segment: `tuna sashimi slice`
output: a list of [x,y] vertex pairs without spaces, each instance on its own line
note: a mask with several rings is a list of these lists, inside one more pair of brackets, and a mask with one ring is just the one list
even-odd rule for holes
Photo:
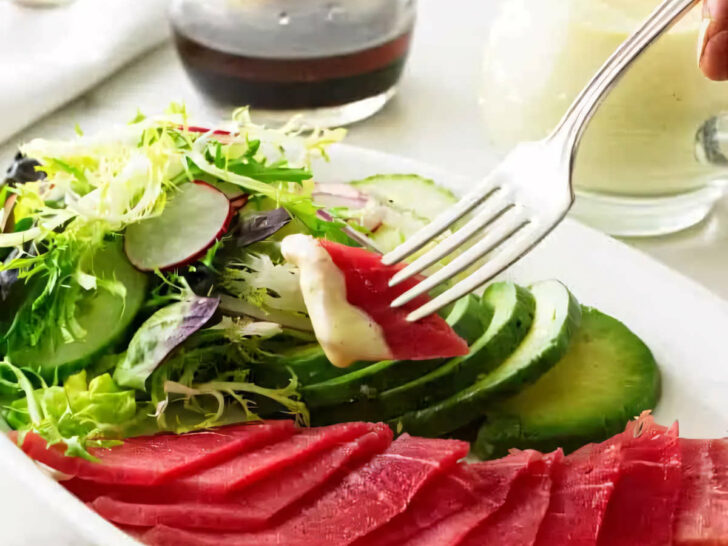
[[668,430],[655,426],[650,416],[643,415],[637,422],[631,423],[623,437],[622,458],[618,482],[609,502],[598,540],[599,546],[662,546],[672,544],[673,521],[677,506],[681,479],[681,468],[680,451],[676,424]]
[[326,250],[334,263],[343,273],[346,285],[346,296],[349,303],[359,308],[381,326],[388,346],[394,358],[398,360],[416,360],[452,357],[468,354],[469,350],[467,343],[455,333],[445,320],[435,313],[416,322],[409,322],[405,319],[409,313],[429,301],[428,295],[423,295],[403,306],[395,309],[389,306],[393,300],[415,286],[420,281],[421,277],[412,278],[393,287],[388,286],[392,276],[402,269],[402,265],[386,266],[381,263],[381,256],[364,249],[351,247],[321,239],[320,243]]
[[452,515],[476,504],[480,504],[482,517],[486,517],[488,511],[494,511],[503,504],[513,481],[524,471],[535,455],[533,452],[522,452],[500,460],[469,464],[460,464],[450,472],[440,477],[424,488],[413,500],[406,512],[398,516],[379,529],[356,542],[356,546],[398,546],[404,544],[408,539],[429,528]]
[[222,533],[195,533],[162,526],[155,527],[144,536],[145,541],[152,545],[239,546],[265,546],[269,545],[308,546],[319,544],[329,546],[345,546],[374,530],[405,510],[415,495],[427,482],[451,468],[458,460],[466,455],[469,447],[465,442],[416,438],[403,435],[392,444],[389,449],[352,473],[310,506],[279,526],[261,533],[240,534]]
[[597,544],[599,533],[608,505],[619,475],[622,441],[622,434],[616,438],[603,444],[586,446],[565,458],[562,463],[555,466],[552,475],[553,482],[549,507],[537,535],[536,546],[551,546],[555,544],[561,544],[573,546],[593,546]]
[[383,424],[374,426],[374,430],[353,441],[336,447],[326,452],[299,461],[277,473],[238,492],[222,503],[179,502],[170,504],[152,504],[128,503],[108,497],[100,497],[90,504],[100,515],[113,522],[128,525],[151,527],[158,525],[167,525],[180,528],[243,531],[255,530],[264,527],[275,516],[321,486],[348,465],[357,463],[385,450],[391,442],[392,433],[388,426]]
[[322,452],[336,445],[353,440],[372,430],[376,425],[365,423],[347,423],[326,427],[302,430],[299,434],[231,459],[217,466],[212,467],[194,475],[171,481],[158,486],[144,487],[115,484],[112,488],[86,480],[74,479],[62,484],[70,491],[83,500],[92,501],[99,497],[106,496],[129,503],[158,504],[168,504],[181,502],[204,503],[219,502],[235,491],[266,477],[302,459]]
[[372,424],[360,422],[355,422],[302,430],[299,434],[288,439],[239,456],[191,476],[186,477],[169,484],[171,493],[177,498],[199,498],[204,499],[219,498],[270,475],[303,458],[320,452],[338,444],[348,442],[372,430]]
[[728,544],[728,440],[692,440],[680,439],[680,446],[682,461],[682,470],[681,491],[674,526],[673,544],[680,546],[707,544],[713,545]]
[[436,546],[451,544],[474,546],[493,544],[500,546],[529,546],[534,543],[539,527],[548,507],[552,483],[551,476],[553,466],[562,460],[564,454],[559,450],[547,455],[543,455],[529,451],[530,457],[528,468],[515,479],[503,505],[495,510],[484,510],[480,518],[479,507],[475,506],[451,517],[416,538],[416,542],[412,541],[406,544],[426,544]]
[[92,448],[88,451],[101,462],[92,462],[76,457],[64,456],[64,447],[59,445],[47,447],[45,440],[33,433],[27,434],[21,448],[32,458],[63,473],[85,479],[107,484],[146,485],[158,484],[214,466],[242,453],[293,435],[297,429],[292,421],[269,421],[261,424],[247,424],[222,427],[212,430],[177,435],[167,434],[127,438],[122,445],[111,448]]
[[67,484],[68,489],[85,499],[107,496],[130,503],[146,503],[165,504],[183,501],[190,502],[218,502],[242,488],[275,473],[300,460],[326,450],[333,446],[353,440],[371,431],[375,425],[358,422],[302,430],[300,433],[276,443],[267,445],[259,449],[247,452],[195,474],[171,481],[160,486],[150,487],[123,486],[119,485],[105,491],[100,488],[77,483]]

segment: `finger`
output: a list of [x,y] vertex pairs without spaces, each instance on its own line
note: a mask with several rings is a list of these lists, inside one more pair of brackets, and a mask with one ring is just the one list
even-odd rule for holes
[[699,64],[702,70],[707,77],[714,80],[728,80],[728,0],[704,0],[703,7],[703,21],[701,29],[698,48]]

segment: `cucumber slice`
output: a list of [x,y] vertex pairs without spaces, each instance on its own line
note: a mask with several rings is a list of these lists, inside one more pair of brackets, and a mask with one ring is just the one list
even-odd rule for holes
[[[376,398],[377,393],[409,382],[442,365],[443,358],[425,361],[383,361],[368,366],[362,369],[324,382],[311,385],[302,390],[303,398],[309,408],[334,406],[360,399]],[[477,339],[489,325],[493,311],[486,305],[482,305],[477,297],[470,295],[458,301],[446,320],[455,331],[469,343]]]
[[590,442],[600,442],[623,430],[625,422],[645,410],[654,408],[659,397],[660,385],[659,371],[650,349],[621,322],[592,308],[583,307],[582,321],[568,352],[561,361],[534,384],[515,396],[492,407],[486,414],[486,421],[480,430],[475,446],[476,453],[483,458],[500,457],[513,447],[547,451],[560,447],[571,450]]
[[129,327],[144,303],[148,284],[148,277],[134,268],[125,256],[120,240],[107,244],[94,256],[92,272],[96,276],[103,279],[120,281],[126,289],[126,296],[122,298],[106,290],[100,289],[87,293],[77,304],[77,320],[87,333],[85,338],[64,344],[60,332],[51,332],[35,347],[21,346],[9,341],[8,355],[14,364],[38,369],[43,376],[52,381],[56,372],[59,378],[63,378],[85,367],[99,356],[115,347],[124,337]]
[[299,384],[303,386],[326,381],[350,373],[354,370],[368,366],[371,363],[356,363],[348,368],[338,368],[329,361],[318,343],[300,346],[280,354],[277,358],[259,363],[251,363],[254,373],[255,383],[268,388],[280,388],[285,386],[290,382],[291,373],[295,374]]
[[580,323],[581,311],[577,301],[564,285],[557,281],[543,281],[532,286],[531,291],[536,301],[536,310],[532,326],[522,343],[503,363],[470,386],[454,395],[425,409],[407,413],[393,420],[390,424],[398,434],[405,431],[415,435],[439,437],[460,428],[481,416],[494,398],[509,395],[519,391],[527,384],[532,383],[550,369],[566,354],[571,340]]
[[446,320],[453,330],[469,344],[476,342],[484,333],[488,328],[494,316],[494,306],[478,297],[471,294],[457,301],[450,312],[446,317]]
[[532,324],[536,305],[534,298],[528,290],[511,283],[495,283],[486,290],[482,302],[485,307],[494,309],[493,318],[486,330],[473,344],[468,355],[444,361],[441,365],[429,372],[383,393],[376,399],[359,401],[333,410],[325,417],[314,414],[315,419],[322,418],[344,420],[385,420],[429,406],[470,386],[480,374],[486,373],[504,361],[518,346],[526,336]]
[[378,175],[350,183],[357,189],[373,197],[380,203],[389,207],[394,211],[393,215],[388,215],[383,224],[371,234],[371,238],[384,251],[392,250],[407,238],[429,223],[443,211],[457,202],[457,198],[448,190],[437,185],[434,181],[415,175]]

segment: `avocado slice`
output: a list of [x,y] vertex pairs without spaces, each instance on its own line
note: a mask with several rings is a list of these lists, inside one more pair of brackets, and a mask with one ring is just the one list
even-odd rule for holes
[[414,435],[437,437],[461,428],[481,416],[494,399],[514,394],[535,381],[555,365],[566,353],[572,338],[578,327],[581,319],[581,309],[576,299],[563,284],[555,280],[538,282],[530,288],[536,302],[536,310],[532,326],[522,342],[504,362],[469,386],[448,398],[421,410],[409,412],[389,422],[396,433],[408,432]]
[[[339,405],[362,399],[376,398],[378,393],[409,382],[442,365],[444,358],[424,361],[382,361],[344,375],[323,382],[310,385],[302,389],[302,396],[309,409]],[[470,295],[459,300],[455,305],[446,320],[456,333],[471,343],[480,337],[487,328],[493,315],[492,307],[482,303],[478,297]]]
[[94,255],[92,262],[92,271],[95,276],[107,280],[117,280],[125,286],[126,296],[121,297],[103,289],[86,292],[77,303],[76,318],[86,333],[85,337],[68,343],[64,342],[60,332],[50,331],[35,347],[22,344],[11,335],[8,344],[8,356],[15,365],[28,367],[38,370],[50,382],[56,377],[61,379],[89,365],[94,359],[111,350],[123,339],[145,300],[148,286],[148,275],[137,270],[130,264],[123,251],[121,241],[115,241],[107,244]]
[[566,355],[534,384],[528,387],[514,397],[493,405],[487,412],[485,422],[480,429],[474,448],[475,453],[483,458],[501,457],[512,447],[549,451],[559,446],[571,451],[586,443],[602,441],[621,431],[628,420],[645,410],[654,408],[660,393],[660,374],[653,355],[644,342],[619,321],[593,308],[583,307],[581,325]]

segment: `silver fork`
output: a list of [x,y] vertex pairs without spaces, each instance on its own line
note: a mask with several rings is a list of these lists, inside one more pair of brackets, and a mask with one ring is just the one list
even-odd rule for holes
[[389,286],[394,286],[420,273],[452,253],[483,230],[481,238],[440,270],[420,282],[392,302],[392,307],[400,307],[457,275],[485,256],[491,254],[485,264],[469,276],[408,315],[408,321],[416,321],[435,312],[481,286],[525,255],[561,222],[573,204],[574,196],[571,180],[574,160],[580,140],[588,123],[607,94],[636,58],[696,4],[700,0],[665,0],[647,19],[611,56],[581,92],[551,135],[541,141],[520,144],[472,191],[465,195],[460,201],[383,258],[382,262],[389,265],[401,262],[447,230],[467,214],[473,212],[473,217],[461,227],[392,277]]

